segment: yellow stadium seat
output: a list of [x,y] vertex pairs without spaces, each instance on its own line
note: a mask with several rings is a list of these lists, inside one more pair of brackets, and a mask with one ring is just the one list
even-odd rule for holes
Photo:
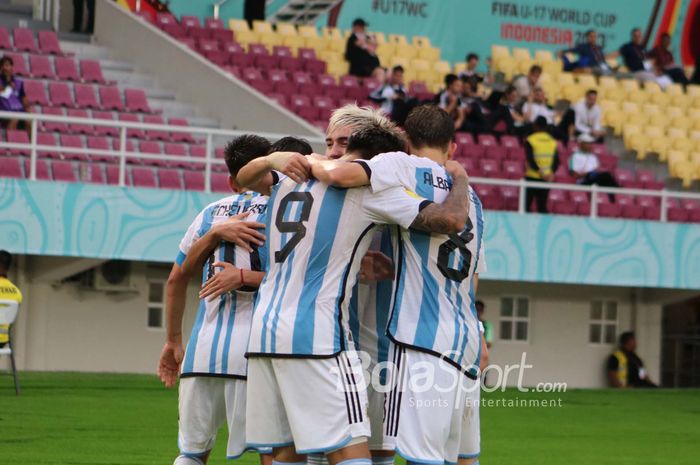
[[644,126],[647,124],[648,120],[648,116],[641,113],[633,113],[627,115],[627,122],[630,124],[635,124],[640,126]]
[[[622,112],[616,109],[611,109],[609,110],[604,110],[602,118],[603,120],[603,124],[616,130],[620,127],[624,120],[626,116]],[[616,133],[620,133],[617,130]]]
[[229,20],[229,29],[238,32],[246,31],[250,31],[249,23],[245,20],[233,18]]
[[630,91],[627,94],[626,99],[631,102],[637,103],[641,105],[649,101],[649,95],[640,90]]
[[526,74],[530,71],[528,70],[536,63],[532,60],[526,60],[522,59],[524,60],[516,60],[517,66],[517,70],[519,73]]
[[573,73],[563,72],[565,73],[562,73],[558,76],[557,81],[560,86],[573,85],[575,84],[575,81]]
[[561,87],[562,96],[567,100],[573,103],[577,102],[583,98],[586,90],[585,88],[579,85],[575,84],[571,84],[569,85],[565,85]]
[[622,110],[626,113],[639,113],[640,109],[640,106],[636,103],[627,101],[623,101],[622,104]]
[[634,79],[622,79],[618,81],[620,87],[626,91],[635,91],[640,89],[639,83],[640,82]]
[[649,148],[650,138],[642,133],[637,133],[629,138],[629,142],[628,147],[631,150],[636,152],[636,156],[638,160],[642,160],[646,158],[647,152]]
[[648,81],[644,83],[644,91],[651,93],[660,93],[663,91],[662,90],[659,84],[655,82],[651,81]]
[[431,43],[429,38],[425,36],[414,36],[412,39],[412,43],[417,47],[423,48],[427,48],[431,47]]
[[517,60],[523,60],[532,61],[532,57],[528,48],[513,48],[512,51],[512,56]]
[[304,38],[305,47],[314,49],[318,55],[323,51],[327,50],[328,45],[329,41],[324,38],[320,37],[313,37],[309,36]]
[[328,41],[328,50],[331,50],[341,54],[344,54],[346,46],[346,44],[344,40],[340,39],[333,39]]
[[492,58],[494,61],[498,58],[503,57],[510,57],[510,55],[508,47],[496,45],[492,45],[491,49],[492,51]]
[[674,84],[669,85],[665,90],[666,93],[670,95],[683,95],[684,91],[682,85],[677,83],[672,83]]
[[302,48],[306,46],[306,38],[296,35],[282,35],[282,45],[286,46],[295,51],[299,48]]
[[340,61],[337,53],[333,51],[329,50],[324,50],[317,54],[320,59],[329,63],[332,62]]
[[396,50],[395,55],[411,59],[416,57],[416,49],[411,45],[401,44],[396,45]]
[[387,41],[386,37],[384,33],[379,31],[375,31],[377,32],[372,32],[372,34],[375,38],[376,41],[378,45],[387,43]]
[[253,23],[253,30],[260,33],[270,33],[274,32],[272,25],[272,24],[266,21],[258,20],[254,20]]
[[670,126],[672,127],[689,130],[693,127],[694,122],[690,119],[685,116],[680,116],[672,118]]
[[690,155],[690,161],[696,166],[700,166],[700,152],[692,152]]
[[692,98],[692,102],[688,105],[696,108],[700,108],[700,95],[696,96],[692,96],[689,98]]
[[585,86],[588,88],[596,88],[598,84],[597,83],[595,78],[593,75],[583,74],[578,76],[578,83],[583,86]]
[[675,165],[675,177],[682,179],[682,184],[684,188],[689,188],[693,180],[697,178],[696,173],[694,169],[694,165],[690,162],[680,162]]
[[651,95],[651,101],[654,103],[664,107],[668,105],[671,101],[671,96],[666,93],[662,92],[653,92],[649,95]]
[[511,80],[517,69],[517,61],[511,59],[507,61],[501,61],[499,67],[498,71],[502,72],[507,80]]
[[388,42],[393,43],[397,45],[408,45],[408,42],[406,36],[402,34],[388,34],[387,38]]
[[689,138],[693,140],[700,141],[700,130],[691,130],[689,133]]
[[415,74],[416,80],[422,81],[426,83],[434,81],[438,79],[438,74],[433,70],[429,68],[413,68],[409,68],[415,70]]
[[[696,121],[700,120],[700,109],[696,108],[688,108],[686,111],[686,115],[691,119],[695,121]],[[696,125],[696,129],[699,129],[698,127]]]
[[317,29],[313,26],[303,25],[299,25],[297,30],[299,35],[303,37],[319,37]]
[[412,69],[419,70],[424,70],[431,69],[430,65],[426,60],[418,59],[412,59],[410,62],[410,66]]
[[387,43],[382,43],[377,46],[376,53],[379,55],[394,55],[396,52],[396,46],[395,44]]
[[645,113],[649,115],[656,114],[660,113],[660,109],[658,105],[652,104],[643,104],[642,108],[644,112]]
[[389,67],[392,68],[395,66],[399,66],[399,65],[405,68],[405,69],[409,69],[410,65],[410,59],[403,57],[397,56],[395,56],[391,58]]
[[618,86],[618,82],[614,77],[610,76],[601,76],[599,79],[599,86],[602,87],[610,87],[617,88]]
[[671,126],[670,125],[667,129],[667,133],[668,137],[675,139],[676,138],[686,138],[688,137],[688,133],[687,129],[683,128],[679,128]]
[[679,95],[671,95],[669,104],[680,107],[686,108],[692,105],[692,98],[684,94]]
[[672,143],[670,137],[659,136],[655,137],[651,135],[649,145],[649,151],[658,154],[658,159],[661,161],[665,161],[667,157],[669,149],[672,147]]
[[433,69],[438,73],[445,75],[445,74],[449,74],[451,71],[449,62],[444,60],[443,60],[433,63]]
[[555,61],[552,52],[548,50],[536,50],[534,60],[539,63],[550,62],[551,62]]
[[670,118],[663,113],[657,113],[653,114],[646,114],[648,118],[648,123],[655,126],[662,127],[668,127],[670,123]]
[[285,35],[297,36],[298,32],[294,24],[285,22],[276,23],[276,30],[278,34]]
[[683,116],[685,115],[685,111],[684,108],[679,107],[675,106],[667,106],[664,111],[668,116],[672,118],[676,117]]
[[625,123],[622,130],[623,138],[626,139],[635,134],[638,134],[642,132],[642,127],[638,125],[627,123]]
[[686,94],[689,96],[700,96],[700,85],[695,84],[691,84],[686,87]]
[[673,150],[668,151],[667,163],[669,170],[669,174],[673,177],[677,177],[676,167],[680,164],[689,162],[689,153],[681,151]]
[[603,112],[603,118],[605,114],[605,112],[612,111],[617,111],[618,109],[618,105],[614,101],[603,99],[597,101]]
[[440,59],[441,52],[439,48],[433,47],[421,47],[417,49],[418,51],[418,57],[430,61],[435,61]]
[[542,68],[544,72],[553,76],[557,76],[563,72],[561,63],[557,61],[553,61],[549,62],[545,62],[541,63]]
[[236,41],[244,45],[251,43],[256,43],[260,41],[259,35],[255,32],[248,30],[244,30],[242,31],[234,31],[234,36]]
[[259,42],[267,46],[271,51],[274,46],[281,45],[284,37],[273,32],[259,32],[258,41]]
[[680,138],[682,139],[677,139],[673,140],[672,147],[675,150],[689,152],[695,148],[695,144],[693,140],[685,138]]
[[337,77],[348,73],[349,68],[347,63],[343,61],[334,61],[327,64],[327,73]]
[[338,28],[333,27],[329,27],[325,26],[327,27],[322,27],[321,32],[321,36],[329,39],[333,39],[342,40],[343,36],[341,32]]
[[665,128],[660,126],[655,126],[649,125],[644,128],[644,133],[648,136],[652,138],[663,137],[665,136]]

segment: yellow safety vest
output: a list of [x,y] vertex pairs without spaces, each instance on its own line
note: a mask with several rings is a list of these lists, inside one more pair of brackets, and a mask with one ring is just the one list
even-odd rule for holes
[[[554,157],[556,153],[557,146],[557,142],[549,133],[543,132],[537,132],[532,134],[526,139],[532,148],[535,162],[539,168],[543,170],[547,174],[551,174],[551,168],[554,162]],[[526,177],[538,179],[542,179],[539,171],[532,169],[529,164],[526,171]]]
[[628,362],[626,354],[621,350],[616,350],[613,355],[618,361],[618,366],[616,374],[621,386],[626,387],[628,384]]
[[[20,291],[9,279],[0,276],[0,300],[8,300],[20,303],[22,302],[22,295]],[[0,325],[0,344],[8,342],[9,338],[9,325]]]

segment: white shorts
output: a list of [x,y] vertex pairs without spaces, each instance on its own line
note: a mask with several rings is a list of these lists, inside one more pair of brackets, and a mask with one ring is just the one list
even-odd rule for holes
[[231,459],[242,455],[247,449],[245,433],[246,421],[245,413],[246,403],[246,381],[239,379],[194,376],[180,379],[179,388],[179,426],[178,443],[181,455],[200,456],[213,448],[218,430],[226,421],[229,433],[227,448],[227,457]]
[[388,444],[393,446],[397,453],[408,461],[432,465],[447,463],[452,464],[457,462],[460,442],[464,401],[464,394],[460,386],[469,381],[458,369],[436,356],[391,343],[389,360],[397,367],[393,370],[391,384],[394,388],[387,394],[385,419],[384,426]]
[[249,447],[257,448],[286,446],[294,444],[297,452],[301,454],[330,452],[344,447],[354,439],[370,437],[370,428],[367,413],[368,401],[360,361],[355,352],[344,352],[334,358],[287,358],[253,357],[249,359],[248,372],[247,435]]
[[480,457],[480,398],[481,384],[477,381],[473,382],[476,384],[475,388],[470,390],[466,393],[465,406],[462,418],[462,427],[459,454],[459,459],[468,459]]
[[374,389],[371,382],[367,388],[368,402],[368,414],[371,430],[371,435],[368,441],[368,446],[371,451],[388,450],[393,450],[392,446],[386,443],[383,424],[384,420],[385,406],[385,393]]

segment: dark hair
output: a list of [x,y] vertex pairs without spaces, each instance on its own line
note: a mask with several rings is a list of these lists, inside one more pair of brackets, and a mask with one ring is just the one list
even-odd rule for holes
[[590,29],[585,32],[585,36],[588,37],[591,35],[589,34],[595,33],[595,30],[591,29]]
[[352,133],[348,140],[346,152],[359,155],[363,159],[368,160],[381,153],[403,151],[406,149],[404,141],[399,132],[394,130],[383,127],[379,124],[372,123],[361,127]]
[[6,62],[8,62],[12,65],[14,66],[14,61],[11,56],[5,55],[1,58],[0,59],[0,67],[4,66]]
[[634,27],[631,31],[631,33],[629,34],[633,35],[638,31],[642,32],[640,31],[642,30],[638,27]]
[[473,59],[479,59],[479,56],[475,53],[471,52],[473,53],[469,53],[466,57],[466,61],[469,61]]
[[596,89],[589,89],[586,91],[586,95],[594,94],[597,95],[598,93]]
[[305,155],[313,154],[313,149],[307,140],[291,136],[286,136],[278,140],[271,145],[269,152],[295,152]]
[[10,268],[12,264],[12,256],[8,251],[4,250],[0,250],[0,270],[7,272]]
[[635,333],[632,331],[626,331],[628,332],[624,332],[620,335],[619,340],[620,346],[624,346],[625,345],[631,340],[635,338]]
[[425,147],[447,149],[454,139],[455,133],[454,121],[448,113],[442,109],[434,105],[422,105],[413,109],[409,114],[406,120],[404,127],[412,147],[419,149]]
[[475,302],[475,306],[480,306],[485,307],[485,305],[483,301],[481,300],[476,300]]
[[538,72],[542,73],[542,67],[539,65],[532,65],[530,68],[529,73]]
[[543,116],[538,116],[533,123],[533,128],[536,129],[543,130],[547,128],[548,124],[547,119]]
[[669,33],[667,32],[665,32],[661,34],[661,38],[663,39],[666,38],[670,39],[671,37]]
[[403,67],[404,66],[399,65],[392,67],[392,73],[400,72],[402,73],[405,71]]
[[459,79],[457,75],[450,73],[445,76],[444,81],[445,86],[448,87],[455,81]]
[[270,152],[271,144],[267,139],[253,134],[246,134],[235,138],[229,142],[225,148],[225,161],[231,176],[235,178],[242,167],[254,159],[266,155]]

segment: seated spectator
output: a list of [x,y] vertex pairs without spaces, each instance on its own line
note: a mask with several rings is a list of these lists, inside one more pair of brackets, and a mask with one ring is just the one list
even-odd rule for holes
[[657,62],[654,62],[654,69],[655,81],[661,88],[665,90],[669,86],[673,84],[674,82],[671,77],[667,74],[665,69]]
[[458,77],[463,80],[466,78],[471,78],[469,82],[474,81],[476,86],[479,83],[484,81],[484,75],[476,71],[479,63],[479,56],[474,53],[469,53],[466,58],[466,68],[459,73]]
[[[597,33],[593,30],[586,31],[586,42],[580,43],[573,48],[558,52],[558,56],[564,60],[565,70],[579,72],[592,72],[596,74],[609,74],[611,70],[606,61],[606,57],[602,48],[597,43]],[[574,63],[570,63],[565,55],[567,53],[574,53],[578,56],[578,60]]]
[[346,44],[345,58],[349,63],[349,74],[360,77],[370,77],[380,65],[379,59],[376,54],[376,41],[374,37],[366,32],[367,23],[361,18],[356,18],[352,24],[352,33],[349,37]]
[[383,85],[371,93],[369,99],[380,105],[381,110],[399,124],[404,122],[409,112],[416,104],[416,100],[412,98],[408,95],[408,91],[404,84],[404,68],[400,65],[394,67]]
[[477,134],[485,132],[487,128],[487,118],[489,111],[485,103],[478,93],[478,85],[473,77],[463,77],[459,79],[462,81],[462,93],[460,97],[460,103],[457,130]]
[[[588,185],[594,184],[605,187],[620,187],[611,172],[601,171],[598,158],[592,151],[592,145],[596,140],[589,134],[583,133],[578,138],[578,150],[574,152],[569,161],[569,168],[571,175],[575,177],[577,184]],[[611,201],[615,201],[614,194],[608,194]]]
[[648,53],[642,43],[643,40],[641,28],[634,28],[631,33],[631,41],[621,46],[616,55],[622,56],[624,64],[630,72],[634,73],[635,77],[642,81],[651,81],[655,80],[655,76],[652,70],[651,64],[647,61],[648,57]]
[[537,65],[533,65],[529,70],[528,74],[519,76],[513,80],[513,85],[517,91],[518,97],[523,100],[527,98],[538,85],[542,70],[541,66]]
[[[525,144],[526,158],[526,168],[525,179],[529,181],[540,182],[552,182],[554,179],[554,174],[558,168],[560,163],[557,148],[557,142],[548,131],[549,126],[547,120],[544,116],[538,116],[534,122],[532,134],[526,138]],[[547,202],[549,193],[549,189],[528,187],[526,190],[526,209],[529,210],[533,199],[536,200],[537,211],[540,213],[548,213]]]
[[527,101],[523,104],[522,111],[523,116],[526,123],[533,123],[540,116],[544,118],[549,125],[554,124],[554,119],[555,115],[553,109],[548,105],[544,90],[540,87],[536,87],[530,95],[528,95]]
[[[8,278],[9,271],[12,263],[12,257],[10,253],[4,250],[0,250],[0,300],[8,300],[20,303],[22,302],[22,295],[20,291]],[[0,325],[0,348],[6,345],[9,340],[9,325]]]
[[667,33],[663,33],[659,44],[649,53],[650,57],[653,58],[657,66],[676,83],[679,83],[684,85],[688,84],[688,80],[682,67],[675,62],[672,52],[669,49],[671,42],[671,36]]
[[[12,58],[8,56],[3,56],[0,60],[0,110],[11,112],[31,112],[31,107],[25,94],[24,85],[23,80],[14,74],[13,67],[14,64]],[[16,119],[11,119],[4,124],[7,129],[16,129],[21,126],[29,129],[30,125],[23,121],[21,122]]]
[[602,125],[602,111],[599,105],[597,105],[597,90],[591,89],[586,92],[585,98],[577,103],[573,108],[575,115],[575,128],[576,134],[586,134],[592,136],[598,143],[602,143],[606,132]]
[[[497,133],[505,133],[513,135],[524,136],[523,129],[525,120],[518,107],[519,97],[517,90],[514,86],[510,86],[502,93],[498,93],[494,90],[488,100],[492,102],[489,117],[489,126]],[[499,100],[494,101],[495,97]]]
[[[437,100],[438,106],[444,110],[455,120],[457,129],[462,124],[458,120],[461,115],[460,108],[462,103],[461,99],[463,84],[456,74],[447,74],[444,79],[445,89],[437,95]],[[456,123],[459,122],[459,126]]]
[[607,376],[611,387],[620,388],[651,388],[658,387],[648,377],[641,358],[636,353],[636,338],[634,332],[625,332],[620,335],[620,346],[614,353],[609,356],[607,363]]

